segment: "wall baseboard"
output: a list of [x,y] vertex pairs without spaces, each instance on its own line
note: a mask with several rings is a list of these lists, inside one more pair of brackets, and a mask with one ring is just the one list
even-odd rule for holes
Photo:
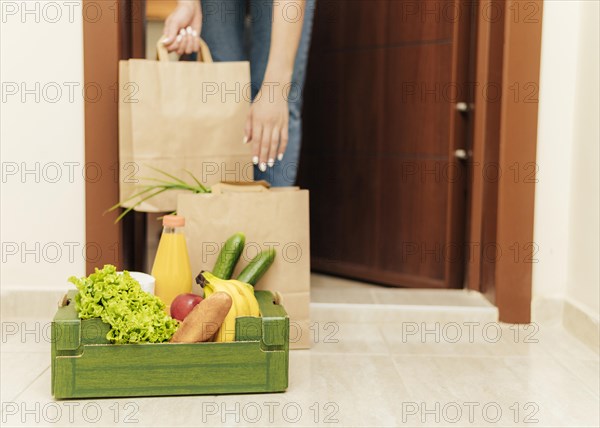
[[542,297],[534,297],[532,304],[532,322],[540,324],[561,324],[564,311],[564,299],[560,298]]
[[53,288],[7,287],[2,287],[0,295],[0,317],[4,320],[9,319],[30,318],[40,320],[52,319],[56,312],[59,302],[70,288],[64,286]]
[[532,321],[537,323],[561,325],[570,333],[596,353],[600,353],[600,324],[599,319],[594,316],[567,299],[561,298],[535,297],[532,303]]
[[590,314],[569,300],[565,300],[562,321],[563,326],[572,334],[597,353],[600,353],[600,324],[599,319]]

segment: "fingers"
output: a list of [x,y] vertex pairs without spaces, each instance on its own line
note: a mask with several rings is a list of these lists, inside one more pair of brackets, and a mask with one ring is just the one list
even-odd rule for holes
[[178,55],[182,55],[185,53],[187,46],[189,40],[188,39],[189,36],[184,28],[181,28],[177,37],[180,40],[176,51]]
[[194,42],[193,40],[191,27],[188,26],[185,30],[186,32],[186,36],[184,39],[184,53],[189,55],[193,52],[193,48]]
[[193,46],[193,52],[198,52],[200,49],[200,39],[197,32],[194,29],[192,34]]
[[252,117],[251,113],[249,113],[247,118],[244,131],[244,135],[243,144],[247,144],[252,141]]
[[166,45],[169,52],[177,52],[177,55],[190,54],[199,50],[200,42],[196,31],[191,28],[189,25],[186,29],[181,28],[172,42]]
[[275,164],[275,160],[277,157],[277,150],[279,145],[280,139],[280,129],[276,127],[272,129],[269,147],[269,151],[267,163],[268,167],[272,168]]
[[246,139],[252,143],[252,153],[254,165],[258,165],[260,171],[264,172],[269,168],[274,167],[276,160],[282,161],[284,153],[287,147],[288,139],[288,130],[287,123],[282,131],[276,126],[275,126],[254,121],[250,119],[246,121],[244,142]]
[[201,26],[201,20],[202,16],[199,2],[180,2],[175,9],[166,19],[163,32],[164,36],[162,42],[169,52],[176,52],[180,55],[184,54],[190,54],[199,49],[199,40],[197,40]]
[[168,46],[172,45],[176,37],[179,30],[178,26],[176,22],[170,18],[166,19],[164,28],[163,33],[164,37],[162,42],[168,49]]
[[263,130],[261,125],[259,123],[253,122],[252,127],[252,151],[253,161],[254,165],[259,165],[260,159],[261,142]]
[[199,50],[199,40],[197,36],[197,31],[193,30],[191,26],[187,26],[189,27],[186,27],[187,41],[187,45],[185,51],[185,53],[189,55],[190,54]]
[[179,28],[176,32],[174,37],[168,40],[165,44],[166,47],[169,52],[178,52],[181,47],[182,42],[185,34],[185,30]]
[[282,162],[286,149],[287,149],[289,134],[289,129],[287,123],[282,130],[281,132],[280,141],[279,147],[277,153],[277,159]]
[[252,141],[252,153],[254,165],[257,165],[260,171],[266,172],[267,168],[274,168],[276,161],[281,161],[287,148],[289,131],[287,113],[287,104],[283,102],[275,104],[262,102],[260,96],[257,96],[250,109],[245,126],[244,133],[244,142]]
[[267,126],[263,128],[261,141],[260,145],[259,162],[259,169],[263,172],[265,172],[267,168],[267,162],[269,161],[268,156],[269,156],[270,144],[272,136],[273,129]]
[[200,42],[197,31],[193,30],[191,26],[189,26],[184,29],[180,29],[173,43],[167,47],[169,51],[176,51],[178,55],[189,54],[199,51],[200,46]]

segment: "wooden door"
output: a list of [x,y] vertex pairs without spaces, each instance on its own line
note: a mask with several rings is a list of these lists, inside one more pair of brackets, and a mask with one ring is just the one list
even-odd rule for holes
[[456,107],[471,105],[474,85],[469,85],[471,40],[471,2],[460,0],[405,1],[401,0],[320,0],[317,4],[313,41],[305,91],[304,133],[299,183],[311,191],[311,220],[312,262],[314,270],[395,286],[446,288],[463,286],[465,211],[467,164],[455,155],[468,153],[469,115]]
[[[86,180],[86,266],[87,274],[93,273],[96,267],[101,267],[105,264],[115,264],[119,269],[144,270],[144,247],[143,243],[145,224],[144,214],[136,213],[127,216],[121,223],[113,224],[119,213],[103,213],[119,200],[119,186],[114,174],[119,172],[118,145],[118,104],[113,98],[104,96],[97,100],[85,100],[85,153],[87,165],[94,165],[103,173],[95,180]],[[90,0],[85,0],[84,7],[93,6],[92,10],[99,8],[99,16],[119,18],[115,19],[83,20],[84,58],[84,73],[85,85],[99,86],[108,93],[108,88],[114,88],[118,78],[118,60],[132,58],[143,58],[145,49],[144,42],[144,2],[137,0],[119,0],[115,2],[97,2]]]

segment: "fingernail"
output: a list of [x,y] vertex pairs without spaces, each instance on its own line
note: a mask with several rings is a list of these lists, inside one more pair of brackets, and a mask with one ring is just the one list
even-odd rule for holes
[[247,144],[248,142],[248,137],[246,136],[244,136],[243,140],[243,144]]
[[193,34],[193,30],[192,30],[191,26],[188,26],[186,29],[187,34],[191,34],[189,35]]
[[176,42],[180,42],[182,40],[182,36],[180,33],[176,38]]
[[273,167],[275,162],[274,159],[270,158],[272,159],[268,159],[268,165],[271,169]]
[[186,35],[186,30],[182,28],[182,30],[181,28],[179,34],[183,36]]
[[164,39],[163,37],[162,43],[165,44],[169,43],[171,39],[169,37],[165,37]]
[[258,156],[254,156],[252,159],[252,161],[254,165],[258,165],[259,160]]
[[284,156],[283,152],[282,154],[281,152],[279,155],[278,153],[277,159],[280,161],[282,161]]
[[192,31],[192,36],[195,37],[199,36],[198,35],[197,31],[195,30]]
[[263,162],[262,162],[259,167],[259,168],[261,172],[265,172],[267,168],[267,165]]

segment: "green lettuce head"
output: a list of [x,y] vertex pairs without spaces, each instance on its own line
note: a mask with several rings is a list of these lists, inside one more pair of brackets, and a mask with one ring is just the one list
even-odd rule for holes
[[159,298],[142,290],[138,282],[126,271],[121,274],[117,273],[116,267],[112,265],[105,265],[101,270],[96,268],[94,273],[87,277],[78,278],[74,277],[68,279],[80,290],[75,299],[76,307],[80,319],[99,318],[112,327],[107,335],[107,339],[114,343],[120,344],[131,343],[159,343],[168,341],[177,329],[179,323],[164,312],[165,305]]

